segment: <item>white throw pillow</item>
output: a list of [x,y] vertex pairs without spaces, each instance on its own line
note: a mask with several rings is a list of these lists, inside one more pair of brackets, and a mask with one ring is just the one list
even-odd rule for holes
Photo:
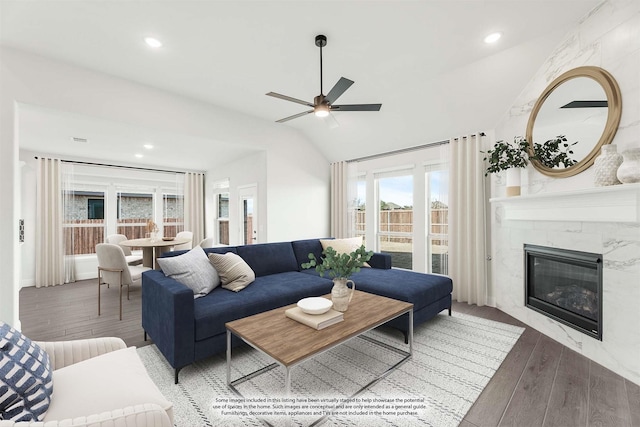
[[156,260],[165,274],[193,290],[195,299],[206,295],[220,284],[220,278],[216,270],[209,261],[203,249],[198,246],[186,253],[178,256],[162,258]]
[[208,258],[217,271],[221,280],[223,288],[237,292],[245,288],[255,280],[255,273],[247,263],[238,255],[231,252],[223,254],[210,253]]
[[[324,252],[328,247],[332,247],[338,254],[349,254],[362,246],[363,242],[362,235],[357,237],[338,239],[319,239]],[[366,261],[362,267],[371,267]]]

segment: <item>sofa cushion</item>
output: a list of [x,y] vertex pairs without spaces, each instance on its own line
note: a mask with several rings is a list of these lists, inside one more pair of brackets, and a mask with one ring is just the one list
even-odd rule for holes
[[150,378],[134,347],[123,349],[111,352],[64,367],[53,372],[53,377],[55,384],[55,395],[45,416],[44,421],[60,420],[97,414],[139,404],[154,403],[162,407],[173,422],[173,405],[162,394]]
[[221,283],[220,278],[216,270],[210,262],[209,259],[201,247],[198,246],[181,255],[168,258],[158,258],[157,261],[164,273],[193,290],[195,299],[207,294]]
[[253,271],[249,266],[239,255],[230,252],[224,254],[210,253],[208,256],[211,263],[217,271],[221,281],[223,288],[237,292],[245,288],[255,280],[255,275]]
[[294,271],[298,271],[296,259],[290,242],[259,244],[241,246],[237,247],[237,252],[248,264],[258,277],[285,272]]
[[319,239],[308,239],[306,240],[300,240],[291,242],[292,247],[295,255],[298,268],[299,271],[303,271],[302,264],[309,262],[309,253],[313,253],[316,259],[320,259],[322,255],[323,249]]
[[42,420],[50,405],[53,386],[52,374],[49,356],[42,348],[25,336],[7,324],[0,321],[0,420],[25,421],[37,421]]
[[412,271],[399,269],[361,269],[359,273],[355,273],[350,277],[356,284],[357,289],[363,291],[404,301],[413,303],[416,311],[452,293],[452,280],[446,276],[420,273]]
[[248,287],[238,294],[218,287],[205,297],[194,301],[195,333],[196,342],[226,332],[225,323],[228,322],[283,306],[295,303],[305,297],[324,295],[330,293],[333,284],[331,280],[312,275],[295,272],[287,272],[279,274],[257,277],[252,285]]

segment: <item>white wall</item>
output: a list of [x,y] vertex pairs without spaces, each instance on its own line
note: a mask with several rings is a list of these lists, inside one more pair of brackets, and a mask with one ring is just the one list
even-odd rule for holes
[[1,50],[0,53],[0,197],[4,206],[0,210],[0,241],[4,242],[0,247],[0,276],[3,280],[0,284],[0,320],[20,328],[18,306],[19,272],[20,263],[17,221],[19,217],[20,171],[19,173],[17,133],[16,135],[17,107],[13,97],[4,95],[14,90],[12,81],[16,76],[14,71],[8,67],[9,63]]
[[[492,276],[490,293],[495,296],[497,307],[565,345],[640,385],[640,339],[636,326],[639,322],[640,284],[640,222],[578,221],[567,215],[558,217],[556,221],[526,220],[506,220],[505,211],[510,202],[503,199],[492,203]],[[530,112],[537,98],[555,77],[575,67],[586,65],[599,66],[610,72],[619,84],[622,96],[622,116],[619,129],[613,141],[620,152],[640,145],[640,3],[636,0],[609,0],[583,20],[566,38],[540,68],[534,79],[525,88],[508,113],[496,128],[496,139],[512,140],[514,136],[524,134]],[[523,243],[535,244],[603,254],[603,341],[598,341],[524,307]],[[529,166],[523,174],[523,195],[534,193],[549,195],[566,192],[593,187],[593,167],[573,177],[557,179],[544,176]],[[492,197],[501,197],[505,194],[503,181],[493,177]],[[595,201],[583,209],[597,209]]]
[[[264,182],[263,195],[272,194],[276,198],[265,203],[269,241],[328,234],[329,164],[314,146],[298,132],[278,124],[250,117],[221,108],[116,78],[7,48],[2,48],[0,66],[1,110],[0,125],[0,187],[2,200],[9,202],[10,208],[0,210],[0,237],[5,244],[0,245],[0,264],[3,281],[0,285],[0,318],[17,325],[17,290],[19,283],[19,246],[17,240],[17,227],[20,203],[19,193],[15,187],[19,182],[18,145],[19,136],[14,118],[18,111],[16,103],[22,103],[160,130],[226,141],[230,144],[249,144],[268,153],[265,167],[267,178]],[[252,168],[238,160],[235,172],[239,177],[244,173],[252,173]],[[20,192],[35,191],[31,188],[23,188]],[[212,176],[218,177],[216,171],[207,171]]]

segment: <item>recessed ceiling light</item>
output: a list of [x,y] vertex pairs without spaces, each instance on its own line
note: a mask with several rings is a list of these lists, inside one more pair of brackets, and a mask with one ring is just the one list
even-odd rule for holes
[[134,155],[136,156],[134,157],[138,158],[142,158],[143,156],[142,154],[138,153]]
[[158,48],[162,46],[162,43],[158,40],[152,37],[147,37],[146,36],[145,41],[149,46],[154,48]]
[[150,150],[154,148],[155,147],[151,144],[144,144],[143,146],[145,149]]
[[494,43],[501,38],[502,34],[503,33],[497,32],[487,35],[484,39],[484,42],[489,44]]

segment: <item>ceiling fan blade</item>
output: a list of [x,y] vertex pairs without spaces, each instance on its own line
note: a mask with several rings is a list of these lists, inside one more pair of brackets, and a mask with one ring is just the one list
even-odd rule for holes
[[301,117],[308,114],[313,113],[313,110],[308,110],[310,111],[307,111],[290,116],[276,121],[278,123],[282,123],[296,118]]
[[354,82],[351,80],[341,77],[340,79],[334,86],[327,95],[325,99],[331,104],[337,100]]
[[379,111],[382,104],[355,104],[353,105],[331,105],[331,111]]
[[304,105],[310,107],[314,107],[314,105],[306,101],[301,100],[291,97],[273,92],[266,93],[267,96],[270,96],[293,102]]

